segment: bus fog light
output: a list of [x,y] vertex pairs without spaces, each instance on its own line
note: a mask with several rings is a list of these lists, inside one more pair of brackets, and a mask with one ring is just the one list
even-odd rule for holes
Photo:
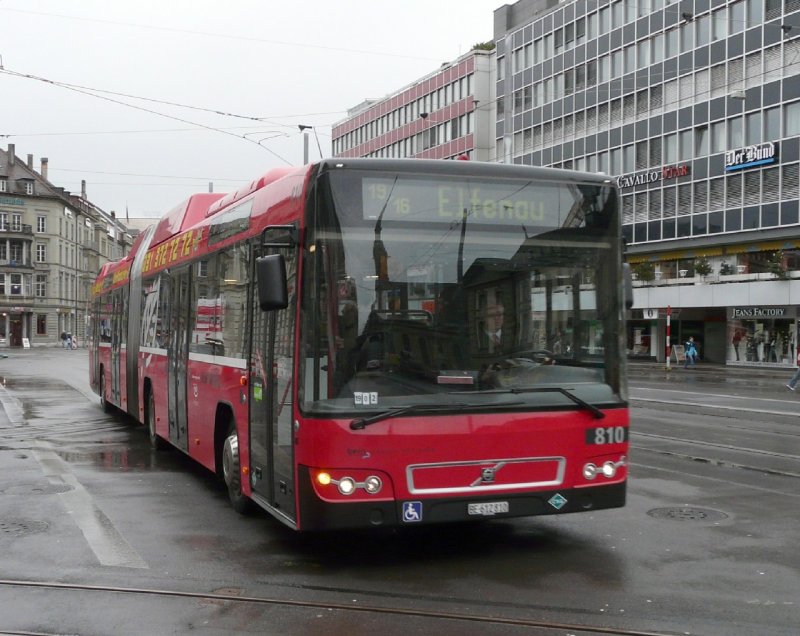
[[352,478],[348,477],[344,477],[338,481],[338,486],[339,492],[343,495],[351,495],[355,490],[356,486],[355,482]]
[[602,468],[602,472],[605,477],[610,479],[614,477],[616,473],[617,469],[617,465],[612,461],[608,461],[603,464]]
[[587,463],[583,468],[583,474],[584,478],[588,480],[592,480],[596,477],[597,473],[597,466],[592,463]]
[[381,490],[382,486],[382,482],[380,478],[376,476],[370,476],[365,479],[364,486],[365,490],[370,494],[376,494]]
[[325,486],[329,485],[331,482],[331,477],[329,473],[324,472],[320,472],[317,476],[317,481],[320,485]]

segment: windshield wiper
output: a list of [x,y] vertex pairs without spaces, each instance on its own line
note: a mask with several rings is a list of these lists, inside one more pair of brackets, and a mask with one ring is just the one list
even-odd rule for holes
[[477,393],[486,394],[498,394],[507,393],[514,394],[555,392],[560,393],[580,406],[590,411],[596,419],[601,419],[605,417],[605,413],[600,409],[592,404],[582,399],[573,393],[562,387],[537,387],[535,388],[490,389],[481,391],[470,391],[460,392],[463,394],[473,394]]
[[522,405],[522,402],[508,402],[499,404],[494,403],[490,404],[481,403],[477,404],[428,405],[424,404],[409,405],[383,411],[370,416],[353,419],[349,425],[351,430],[360,430],[370,425],[386,419],[414,412],[429,412],[446,411],[451,413],[455,413],[462,409],[496,409]]

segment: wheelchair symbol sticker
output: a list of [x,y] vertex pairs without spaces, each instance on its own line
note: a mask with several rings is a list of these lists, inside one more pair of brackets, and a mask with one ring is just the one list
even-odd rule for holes
[[408,502],[403,502],[402,509],[402,518],[404,522],[420,522],[422,519],[422,503],[419,501],[410,501]]

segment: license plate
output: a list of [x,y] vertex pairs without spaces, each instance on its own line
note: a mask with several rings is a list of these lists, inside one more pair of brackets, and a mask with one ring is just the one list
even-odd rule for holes
[[499,502],[473,503],[468,504],[468,515],[475,516],[490,516],[501,513],[509,513],[509,502],[501,501]]

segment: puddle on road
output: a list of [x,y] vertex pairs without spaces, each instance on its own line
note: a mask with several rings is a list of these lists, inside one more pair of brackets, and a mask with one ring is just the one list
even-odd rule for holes
[[56,444],[52,444],[52,452],[68,463],[74,465],[92,466],[106,470],[123,471],[146,471],[156,468],[162,470],[166,467],[158,462],[154,454],[149,448],[123,447],[116,447],[101,449],[69,448],[58,448]]

